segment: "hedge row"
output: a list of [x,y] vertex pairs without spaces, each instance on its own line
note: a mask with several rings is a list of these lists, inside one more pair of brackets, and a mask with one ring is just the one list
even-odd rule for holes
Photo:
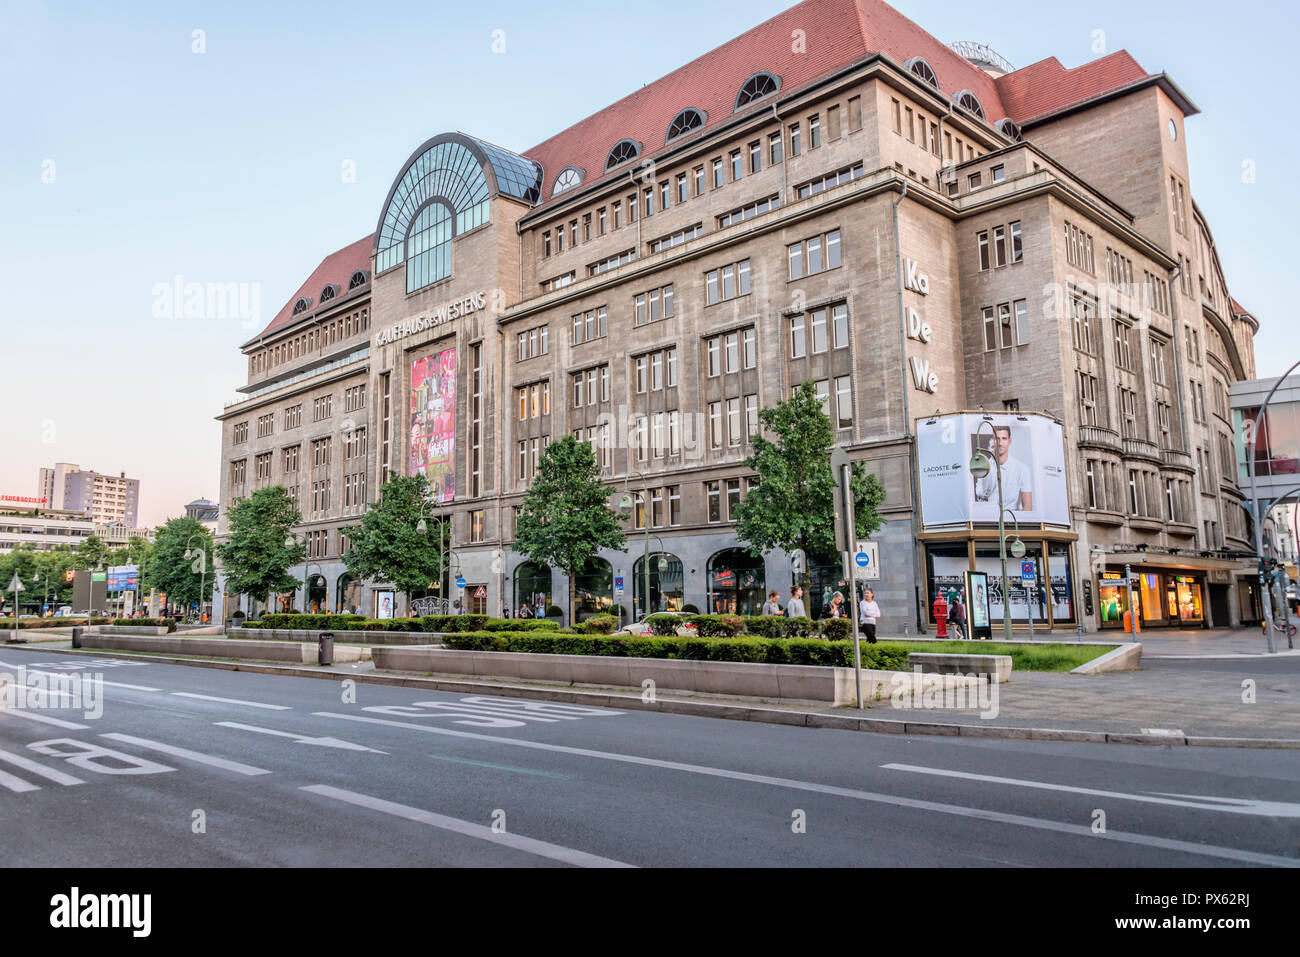
[[[481,631],[448,635],[445,641],[447,647],[460,650],[603,656],[851,667],[853,662],[852,642],[802,638],[772,639],[753,637],[719,639],[531,633]],[[863,644],[862,649],[862,668],[903,671],[907,669],[908,652],[899,646]]]
[[686,624],[695,625],[700,637],[732,637],[744,635],[776,639],[787,638],[821,638],[833,640],[846,640],[850,637],[851,622],[846,618],[817,621],[805,617],[710,615],[683,616],[659,614],[650,616],[647,620],[653,634],[662,637],[674,637],[676,628]]
[[339,615],[276,613],[264,615],[259,621],[245,621],[242,627],[282,630],[381,631],[422,633],[442,633],[466,631],[516,631],[553,630],[559,627],[559,621],[518,619],[495,619],[482,615],[437,615],[414,618],[373,619],[358,615]]
[[[62,628],[76,626],[110,624],[111,618],[95,616],[90,618],[82,617],[56,617],[40,619],[19,619],[19,630],[30,629]],[[0,630],[12,630],[14,621],[11,617],[0,618]]]
[[175,632],[177,628],[176,621],[172,618],[117,618],[112,620],[112,625],[116,626],[139,627],[166,627],[169,634]]

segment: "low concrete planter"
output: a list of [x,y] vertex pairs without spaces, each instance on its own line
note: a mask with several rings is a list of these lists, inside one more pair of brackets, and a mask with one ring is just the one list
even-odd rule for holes
[[946,674],[990,674],[996,684],[1010,680],[1013,659],[1006,655],[994,655],[939,653],[920,653],[912,652],[909,657],[909,665],[920,666],[923,672]]
[[1140,642],[1123,644],[1111,651],[1079,666],[1070,672],[1074,674],[1099,674],[1135,670],[1140,666],[1142,646]]
[[357,644],[428,645],[440,642],[440,636],[432,633],[343,630],[322,629],[318,630],[289,629],[238,628],[230,627],[224,632],[230,638],[264,641],[317,642],[322,631],[333,633],[336,644]]
[[[82,637],[82,647],[89,648],[141,651],[163,654],[174,654],[207,657],[315,664],[317,660],[317,645],[313,643],[294,643],[282,641],[250,641],[221,638],[152,637],[119,635],[87,635]],[[369,659],[369,649],[355,646],[340,646],[336,643],[334,651],[335,662],[350,662]]]
[[159,636],[168,635],[168,629],[164,626],[129,626],[101,625],[96,627],[97,634],[110,635]]
[[[763,698],[823,701],[838,705],[855,702],[855,682],[853,668],[597,656],[470,651],[424,647],[376,647],[371,649],[375,667],[382,670],[464,675],[638,688],[652,686],[669,690]],[[905,680],[910,688],[916,677],[914,673],[863,669],[864,697],[888,699],[892,690]],[[958,675],[922,674],[922,687],[971,687],[988,679]]]

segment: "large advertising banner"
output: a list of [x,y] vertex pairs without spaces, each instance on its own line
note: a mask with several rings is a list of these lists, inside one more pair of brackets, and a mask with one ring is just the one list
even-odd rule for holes
[[410,475],[422,474],[428,479],[434,502],[452,502],[455,491],[454,451],[456,396],[456,350],[451,348],[415,361],[412,367],[412,386],[410,440]]
[[[999,513],[998,474],[1001,465],[1002,504],[1021,522],[1069,526],[1069,515],[1062,426],[1050,417],[1034,414],[974,414],[942,415],[917,422],[917,449],[923,525],[927,527],[998,522]],[[977,480],[968,470],[972,454],[980,448],[990,456],[989,474]]]

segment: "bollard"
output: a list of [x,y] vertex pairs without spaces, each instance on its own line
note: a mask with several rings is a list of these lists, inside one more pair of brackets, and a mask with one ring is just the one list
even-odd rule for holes
[[81,641],[83,630],[81,626],[74,626],[72,629],[72,648],[77,649],[82,647]]
[[318,665],[332,665],[334,662],[334,636],[333,632],[323,631],[318,635]]

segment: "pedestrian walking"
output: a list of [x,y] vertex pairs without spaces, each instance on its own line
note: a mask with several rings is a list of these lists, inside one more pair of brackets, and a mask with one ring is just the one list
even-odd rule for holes
[[524,603],[519,610],[518,617],[522,619],[528,619],[532,618],[532,611],[530,607],[527,603]]
[[880,609],[874,598],[873,589],[867,588],[862,599],[859,604],[859,622],[868,642],[877,643],[876,629],[877,621],[881,614]]
[[802,587],[795,585],[791,591],[791,596],[786,608],[786,616],[792,618],[798,618],[807,617],[807,613],[802,598],[803,591]]
[[767,602],[763,605],[761,614],[764,616],[778,616],[782,615],[782,610],[778,600],[780,595],[775,589],[769,593]]
[[954,596],[949,608],[949,625],[954,637],[960,640],[966,638],[966,611],[959,592]]

